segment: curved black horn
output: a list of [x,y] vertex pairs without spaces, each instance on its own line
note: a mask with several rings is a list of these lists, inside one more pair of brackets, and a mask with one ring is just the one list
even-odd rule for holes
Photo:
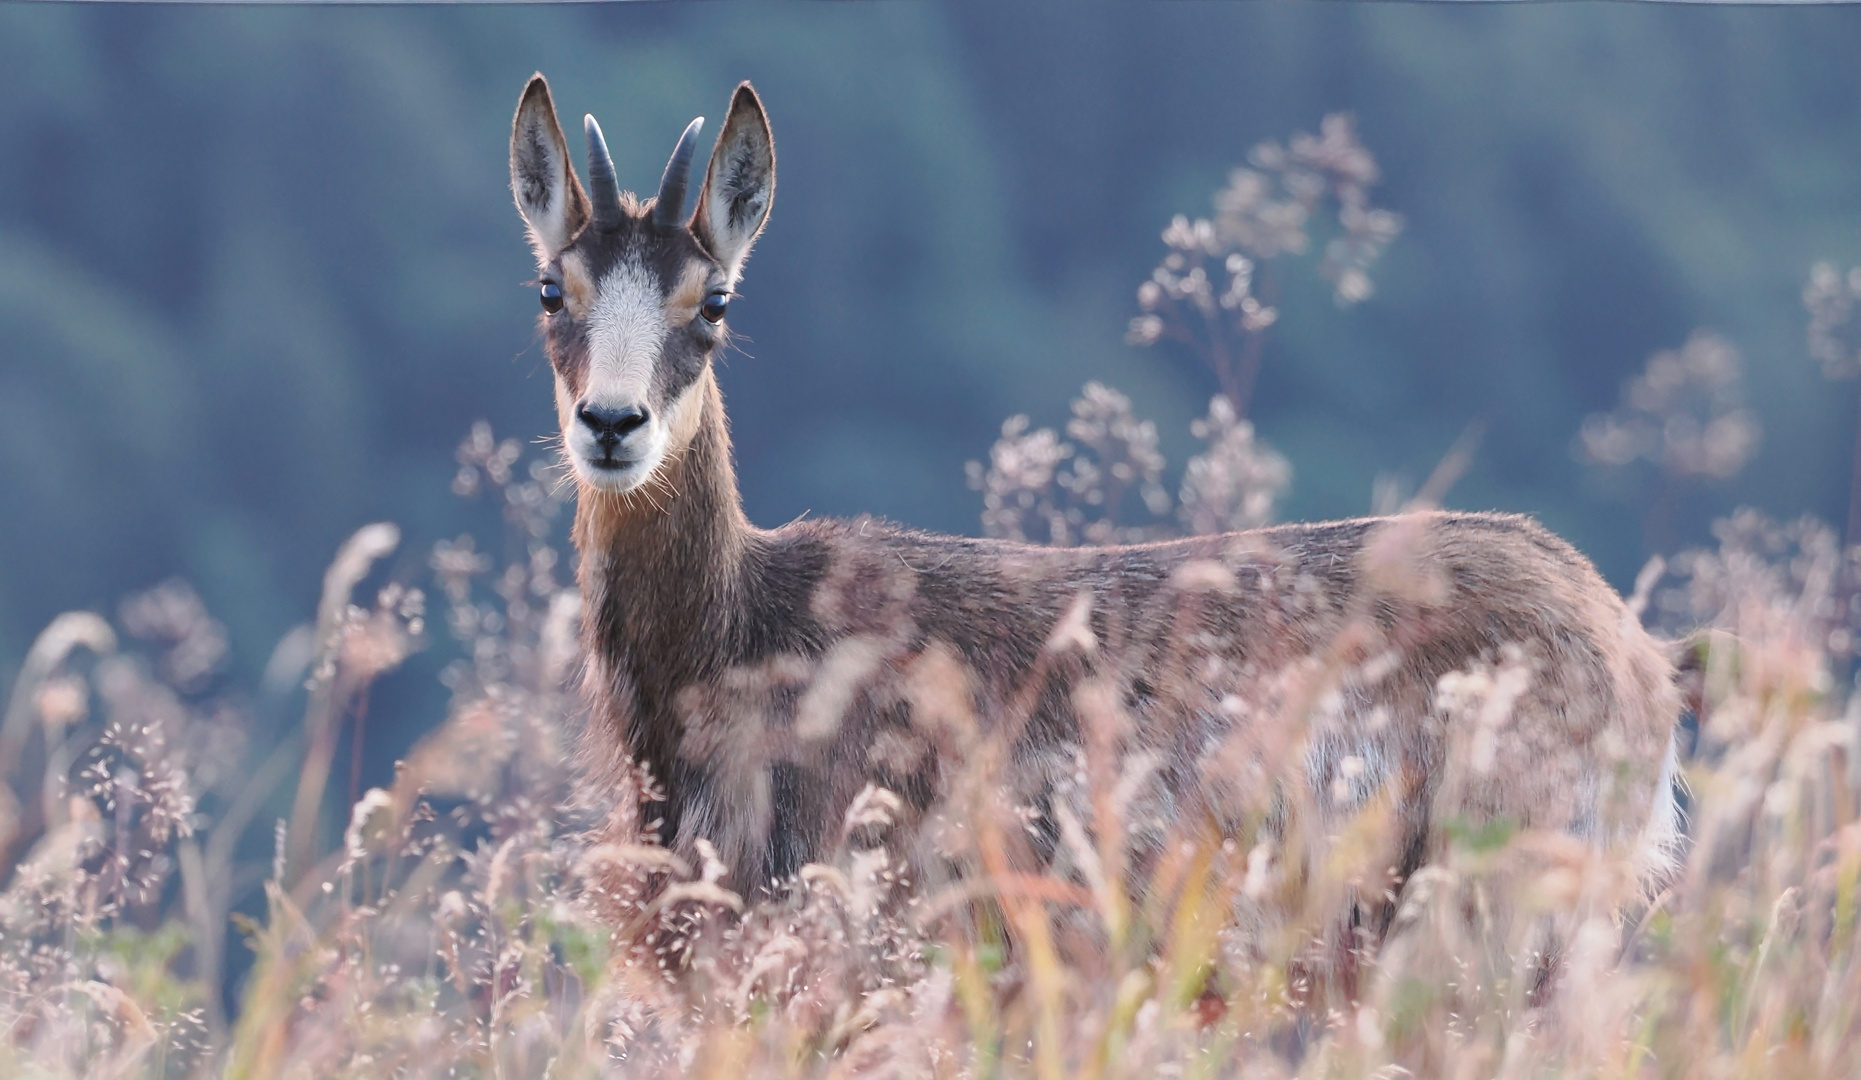
[[615,171],[600,128],[591,113],[585,116],[585,127],[588,143],[588,166],[590,182],[589,194],[593,210],[593,223],[598,230],[607,230],[617,227],[621,217],[618,186]]
[[681,223],[695,143],[704,121],[704,117],[697,117],[688,125],[675,148],[663,175],[654,211],[654,223],[663,226],[673,226]]

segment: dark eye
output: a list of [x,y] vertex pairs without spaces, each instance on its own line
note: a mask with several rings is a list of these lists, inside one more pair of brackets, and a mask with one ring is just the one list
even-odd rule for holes
[[542,307],[547,313],[554,314],[561,310],[564,302],[563,293],[559,285],[553,282],[544,282],[541,287],[540,296]]
[[700,313],[706,321],[715,324],[725,317],[730,294],[720,291],[709,293],[700,309]]

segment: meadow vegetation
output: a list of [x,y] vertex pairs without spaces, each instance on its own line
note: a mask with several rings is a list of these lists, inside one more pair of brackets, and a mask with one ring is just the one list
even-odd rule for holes
[[[215,679],[230,646],[225,631],[183,583],[131,597],[112,619],[76,612],[53,622],[29,653],[0,725],[0,1074],[39,1077],[861,1076],[936,1077],[1817,1077],[1861,1075],[1861,696],[1851,692],[1861,621],[1861,551],[1815,520],[1778,523],[1746,511],[1719,523],[1713,544],[1649,562],[1630,607],[1660,632],[1700,641],[1695,717],[1682,734],[1687,839],[1675,872],[1652,895],[1568,835],[1470,821],[1398,892],[1388,939],[1342,943],[1357,964],[1348,985],[1314,978],[1335,911],[1385,884],[1364,872],[1388,841],[1388,802],[1372,798],[1352,821],[1320,830],[1301,762],[1338,670],[1293,672],[1283,708],[1247,729],[1260,809],[1238,833],[1147,799],[1158,761],[1131,749],[1122,695],[1081,682],[1077,768],[1050,807],[1053,856],[1029,858],[1033,810],[1011,798],[1004,741],[1022,716],[967,716],[958,669],[920,689],[966,744],[929,819],[950,872],[913,881],[894,794],[869,788],[848,812],[833,856],[756,896],[727,891],[712,852],[689,861],[660,846],[640,803],[652,777],[603,767],[620,782],[591,788],[573,680],[579,601],[560,536],[564,493],[552,465],[480,425],[460,447],[455,492],[500,502],[509,533],[499,560],[465,537],[433,547],[428,584],[377,580],[399,532],[371,524],[346,542],[327,573],[314,628],[278,648],[259,693],[242,696]],[[1291,467],[1253,434],[1244,408],[1272,308],[1258,297],[1263,264],[1308,251],[1342,303],[1369,295],[1368,265],[1401,223],[1367,203],[1376,168],[1340,118],[1309,139],[1263,148],[1223,191],[1214,219],[1172,223],[1166,261],[1140,291],[1134,341],[1183,343],[1208,362],[1223,390],[1194,431],[1204,444],[1172,492],[1154,431],[1114,389],[1088,385],[1063,436],[1016,417],[972,475],[989,533],[1047,543],[1107,543],[1265,523]],[[1705,336],[1654,360],[1615,413],[1587,424],[1577,443],[1604,468],[1650,467],[1661,483],[1735,468],[1758,434],[1735,394],[1737,354]],[[441,634],[457,642],[447,713],[381,787],[359,792],[343,736],[365,725],[372,684]],[[1441,686],[1442,721],[1459,726],[1448,774],[1478,776],[1534,674],[1528,658],[1506,653]],[[1809,301],[1830,356],[1849,315],[1828,299],[1857,279],[1817,274]],[[255,719],[282,688],[301,686],[301,720],[272,746]],[[1068,618],[1046,643],[1052,656],[1096,647],[1084,620]],[[1388,494],[1391,509],[1437,501],[1457,461],[1410,499]]]

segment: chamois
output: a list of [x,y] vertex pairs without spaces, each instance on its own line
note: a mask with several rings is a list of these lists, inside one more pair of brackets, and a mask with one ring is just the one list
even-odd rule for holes
[[[1648,876],[1659,871],[1675,833],[1672,738],[1681,703],[1672,662],[1581,553],[1522,515],[1431,511],[1116,547],[1054,548],[930,534],[875,520],[802,520],[767,531],[742,513],[714,356],[728,337],[727,310],[751,247],[767,221],[775,185],[775,147],[760,99],[747,82],[736,88],[690,217],[683,207],[701,117],[682,134],[651,200],[621,191],[598,124],[586,116],[589,188],[579,183],[543,76],[524,87],[511,133],[512,186],[540,268],[541,331],[553,372],[562,448],[579,495],[572,536],[578,551],[592,739],[651,771],[665,842],[677,851],[712,842],[738,891],[762,889],[831,849],[847,809],[870,782],[897,794],[908,815],[934,805],[963,745],[947,712],[966,712],[983,733],[1012,724],[1010,781],[1037,818],[1077,769],[1085,679],[1116,687],[1123,749],[1156,759],[1148,806],[1230,823],[1232,806],[1268,806],[1284,820],[1287,785],[1305,783],[1324,815],[1346,815],[1386,797],[1399,833],[1389,865],[1397,883],[1439,850],[1449,822],[1503,821],[1572,834]],[[1531,676],[1505,717],[1474,716],[1443,701],[1443,676],[1507,664]],[[1449,778],[1455,744],[1489,727],[1480,768]],[[1290,769],[1274,763],[1273,747],[1295,746]]]

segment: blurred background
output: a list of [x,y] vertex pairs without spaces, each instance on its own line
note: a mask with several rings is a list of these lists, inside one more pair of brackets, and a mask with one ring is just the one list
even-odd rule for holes
[[[477,418],[526,443],[552,432],[551,383],[535,332],[534,270],[508,190],[508,123],[525,77],[542,69],[570,128],[584,111],[601,118],[625,186],[651,191],[680,128],[695,114],[718,119],[737,80],[752,79],[769,107],[781,165],[776,207],[730,314],[742,347],[722,367],[748,512],[758,524],[867,511],[932,529],[977,533],[980,498],[964,481],[1012,413],[1054,426],[1090,378],[1127,392],[1179,469],[1216,382],[1190,353],[1124,340],[1172,215],[1201,216],[1255,143],[1316,130],[1325,114],[1346,111],[1382,169],[1374,199],[1405,225],[1373,270],[1374,296],[1345,309],[1310,267],[1286,270],[1250,416],[1294,471],[1279,517],[1305,520],[1367,513],[1378,478],[1413,491],[1471,422],[1486,432],[1449,505],[1531,512],[1573,540],[1624,590],[1653,548],[1706,542],[1710,521],[1737,506],[1846,520],[1856,408],[1854,383],[1830,380],[1810,355],[1802,290],[1817,259],[1861,263],[1861,8],[1753,9],[1610,5],[706,5],[378,9],[0,5],[0,687],[53,614],[77,607],[113,614],[122,597],[175,576],[192,581],[233,642],[226,681],[251,684],[284,634],[313,615],[322,571],[342,540],[367,521],[394,520],[406,535],[390,575],[424,585],[432,544],[471,531],[491,546],[502,533],[494,509],[451,493],[456,448]],[[1713,330],[1742,358],[1742,377],[1710,387],[1708,409],[1748,416],[1762,438],[1728,475],[1585,462],[1584,418],[1616,410],[1651,355]],[[379,688],[399,702],[371,732],[370,781],[443,709],[439,645]]]

